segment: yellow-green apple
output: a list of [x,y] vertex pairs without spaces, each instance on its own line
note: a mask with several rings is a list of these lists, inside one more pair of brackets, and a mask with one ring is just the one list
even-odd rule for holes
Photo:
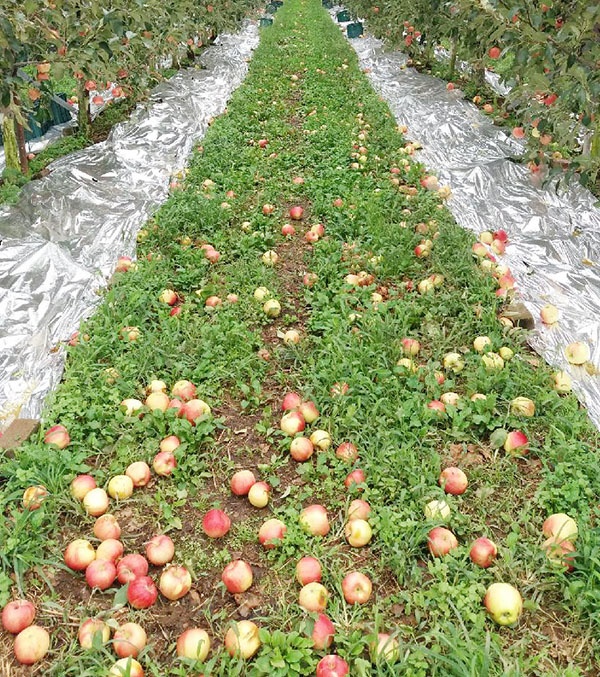
[[108,677],[144,677],[144,671],[140,663],[132,657],[120,658],[115,662],[108,673]]
[[289,436],[293,436],[305,429],[305,421],[301,413],[297,411],[290,411],[283,415],[280,422],[280,427],[283,432]]
[[310,424],[314,422],[319,416],[319,412],[314,402],[310,401],[305,401],[300,404],[299,409],[300,414],[302,415],[306,423]]
[[473,344],[474,349],[478,352],[481,353],[485,352],[486,348],[491,347],[492,343],[491,339],[487,336],[479,336],[474,339]]
[[82,501],[86,494],[97,487],[95,479],[90,474],[83,474],[75,477],[70,484],[70,491],[72,496],[76,499]]
[[528,453],[528,437],[521,431],[512,431],[508,434],[504,444],[504,448],[506,452],[512,455],[524,455]]
[[473,563],[483,568],[489,567],[495,561],[497,554],[497,547],[495,543],[489,539],[482,536],[474,541],[469,552],[469,557]]
[[272,250],[268,250],[262,255],[261,259],[263,263],[268,266],[274,266],[278,262],[279,258],[278,254]]
[[502,357],[497,353],[493,352],[487,352],[486,354],[482,355],[481,360],[483,364],[488,371],[501,370],[504,366],[504,361]]
[[457,393],[453,392],[445,392],[440,396],[440,400],[444,405],[448,405],[456,407],[460,404],[460,397]]
[[556,513],[548,517],[544,522],[542,528],[543,535],[547,538],[552,539],[556,542],[561,542],[567,540],[572,541],[576,540],[578,533],[578,527],[576,521],[564,513]]
[[220,538],[227,534],[231,525],[231,521],[227,514],[223,511],[218,509],[212,509],[205,514],[202,523],[202,527],[205,534],[211,538]]
[[509,361],[513,358],[514,354],[513,350],[507,347],[503,346],[498,351],[500,356],[504,362],[508,362]]
[[267,549],[272,549],[282,541],[287,530],[286,526],[280,519],[272,518],[268,520],[260,527],[258,536],[260,544]]
[[139,576],[130,581],[127,591],[127,598],[130,605],[136,609],[143,609],[148,608],[156,602],[158,595],[158,591],[154,582],[149,576]]
[[299,522],[304,531],[312,535],[326,536],[330,531],[330,527],[327,514],[325,507],[319,504],[313,504],[303,509],[300,514],[299,518]]
[[48,652],[50,645],[50,634],[43,628],[36,625],[30,625],[24,629],[16,636],[13,647],[15,656],[18,662],[25,665],[32,665],[42,659]]
[[338,655],[331,654],[322,658],[317,665],[316,672],[316,677],[346,677],[349,673],[349,664]]
[[221,578],[228,591],[233,594],[243,593],[251,587],[253,580],[253,573],[249,564],[243,560],[233,560],[223,570]]
[[362,547],[368,544],[372,537],[372,530],[368,522],[363,519],[353,519],[346,524],[345,529],[345,534],[347,542],[353,547]]
[[146,399],[144,403],[147,408],[151,411],[160,411],[164,412],[168,409],[170,401],[170,397],[165,392],[159,391],[161,392],[152,392]]
[[176,645],[176,652],[178,657],[191,659],[199,661],[204,661],[208,655],[210,648],[210,640],[206,630],[199,628],[189,628],[178,637]]
[[146,392],[148,395],[154,392],[166,392],[167,386],[165,382],[161,380],[155,379],[150,382],[146,388]]
[[253,295],[254,299],[260,302],[262,302],[266,300],[270,297],[271,293],[266,287],[259,287],[255,289]]
[[572,342],[565,349],[565,355],[569,363],[575,365],[581,365],[590,360],[590,348],[585,342]]
[[110,496],[115,499],[128,499],[133,493],[134,485],[132,480],[128,475],[124,474],[125,475],[116,475],[109,480],[107,491]]
[[95,517],[102,515],[107,511],[109,504],[109,499],[108,495],[104,489],[99,487],[97,487],[86,493],[83,499],[83,507],[88,514]]
[[370,648],[372,657],[376,661],[384,661],[390,663],[396,662],[400,656],[400,649],[398,641],[396,638],[387,633],[378,633],[376,641],[371,642]]
[[318,429],[313,432],[310,436],[310,440],[316,448],[322,451],[327,451],[331,445],[332,440],[330,435],[327,431]]
[[369,599],[372,592],[372,581],[364,574],[357,571],[353,571],[345,576],[342,582],[342,589],[344,597],[347,603],[352,604],[365,604]]
[[292,442],[290,446],[290,454],[295,461],[300,462],[307,461],[313,454],[314,450],[314,446],[308,437],[296,437]]
[[490,231],[484,231],[479,234],[479,241],[485,244],[486,244],[490,245],[494,239],[494,234]]
[[279,302],[274,299],[270,299],[264,303],[263,307],[263,311],[267,317],[272,318],[279,317],[281,310],[281,306]]
[[461,495],[466,491],[468,484],[468,479],[464,471],[457,467],[448,467],[443,470],[440,475],[437,483],[443,488],[446,493],[454,495]]
[[325,234],[325,228],[323,224],[322,223],[318,223],[311,226],[310,230],[316,233],[319,237],[323,237]]
[[13,634],[17,634],[32,624],[35,618],[36,612],[35,606],[29,600],[17,599],[6,604],[2,611],[1,619],[3,628],[8,632]]
[[564,371],[560,371],[555,373],[553,377],[554,385],[554,390],[560,393],[566,393],[571,391],[572,387],[572,382],[570,377],[568,373]]
[[360,499],[355,499],[349,505],[347,518],[349,522],[356,519],[368,520],[371,513],[371,508],[368,502]]
[[176,565],[172,565],[163,570],[159,582],[159,589],[163,596],[170,600],[174,601],[180,599],[188,593],[191,588],[192,582],[191,576],[188,570],[182,566]]
[[148,561],[141,554],[128,554],[117,563],[117,579],[122,585],[132,581],[135,578],[147,576],[149,567]]
[[173,558],[175,550],[174,544],[171,538],[164,534],[153,537],[146,545],[145,550],[148,561],[154,565],[161,566],[171,561]]
[[510,403],[510,411],[512,415],[519,416],[532,417],[535,413],[535,406],[534,402],[530,398],[520,396],[513,399]]
[[425,506],[424,510],[425,518],[433,520],[446,520],[450,516],[451,512],[450,506],[444,500],[432,500]]
[[178,300],[177,292],[171,289],[164,289],[159,296],[159,300],[163,303],[172,306],[176,304]]
[[110,638],[110,627],[102,620],[98,618],[90,618],[81,623],[78,633],[78,640],[81,647],[85,649],[89,649],[92,648],[95,636],[98,637],[102,644],[106,644]]
[[492,583],[487,590],[483,602],[491,618],[498,624],[503,626],[515,624],[522,612],[523,604],[522,598],[518,590],[511,585],[506,583]]
[[147,641],[147,635],[144,629],[138,623],[128,622],[118,627],[114,634],[113,643],[113,648],[118,657],[123,658],[130,657],[137,658],[138,654],[145,648]]
[[322,577],[322,569],[319,561],[313,557],[305,556],[299,560],[296,566],[296,580],[303,586],[313,582],[320,582]]
[[265,507],[268,503],[271,489],[267,483],[260,481],[252,485],[248,493],[248,500],[254,507],[261,508]]
[[134,413],[142,409],[144,405],[140,400],[133,398],[125,398],[120,404],[121,407],[126,416],[133,416]]
[[116,563],[116,561],[122,557],[124,549],[123,543],[116,539],[106,539],[100,543],[96,551],[96,559],[101,560],[107,560]]
[[559,311],[553,304],[548,304],[543,306],[540,312],[540,316],[541,320],[544,324],[549,325],[555,324],[558,320],[559,316]]
[[458,541],[451,531],[443,527],[436,527],[428,533],[428,549],[433,556],[443,556],[448,554],[453,549],[458,548]]
[[335,632],[335,628],[331,620],[324,614],[320,613],[314,623],[311,637],[314,644],[314,648],[318,651],[322,651],[330,647],[333,641]]
[[309,612],[323,612],[327,605],[329,594],[325,587],[320,582],[312,582],[302,587],[299,593],[299,605],[305,610]]
[[474,393],[470,398],[470,400],[474,402],[487,399],[487,396],[481,393]]
[[337,447],[336,452],[336,457],[349,462],[355,462],[358,458],[358,451],[355,445],[350,442],[343,442]]
[[303,279],[303,284],[309,288],[314,286],[318,280],[318,275],[314,273],[310,272],[308,272],[304,274]]
[[283,340],[284,344],[289,345],[294,345],[299,343],[301,339],[300,332],[294,329],[292,329],[285,332],[283,336]]
[[84,539],[76,539],[70,543],[65,550],[64,557],[65,564],[74,571],[84,571],[96,557],[96,553],[92,544],[88,541]]
[[464,361],[459,353],[454,352],[450,352],[445,355],[443,359],[443,365],[445,369],[458,373],[462,371],[465,365]]
[[225,646],[230,656],[244,659],[248,659],[255,655],[261,645],[261,641],[259,637],[259,629],[257,625],[251,621],[243,620],[244,621],[235,622],[228,630],[225,637]]
[[488,251],[484,244],[480,242],[472,244],[472,252],[474,256],[480,259],[485,259],[488,253]]
[[256,481],[254,473],[249,470],[240,470],[233,475],[230,481],[230,487],[232,492],[237,496],[243,496],[247,495],[251,487]]
[[113,514],[107,513],[97,518],[94,524],[93,531],[94,535],[101,541],[109,539],[113,539],[118,540],[121,535],[121,528],[116,518]]
[[423,295],[426,294],[434,292],[434,284],[432,280],[427,278],[418,283],[417,288],[419,293]]
[[151,470],[147,463],[143,461],[137,461],[130,464],[126,469],[125,473],[131,480],[135,488],[144,487],[151,481]]
[[44,437],[44,442],[47,444],[52,444],[56,446],[60,449],[64,449],[70,442],[70,437],[67,428],[62,425],[56,425],[46,430]]
[[152,467],[157,475],[165,477],[171,475],[177,464],[176,458],[172,451],[160,451],[154,456]]

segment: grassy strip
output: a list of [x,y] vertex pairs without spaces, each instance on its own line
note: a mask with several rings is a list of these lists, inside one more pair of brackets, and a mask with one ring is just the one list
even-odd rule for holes
[[[352,663],[352,674],[427,675],[585,674],[594,669],[593,645],[584,643],[595,611],[595,515],[597,436],[573,397],[560,397],[549,388],[550,372],[527,352],[521,332],[504,333],[495,316],[500,307],[492,280],[477,269],[470,255],[471,236],[456,226],[433,192],[405,193],[390,181],[390,168],[402,165],[404,143],[386,106],[371,91],[351,51],[316,0],[286,0],[274,27],[265,31],[246,81],[208,133],[182,185],[140,235],[138,268],[118,276],[97,314],[81,329],[79,345],[71,349],[65,378],[44,421],[68,426],[73,443],[62,452],[44,446],[38,438],[0,466],[5,523],[0,524],[5,592],[11,571],[47,601],[41,618],[54,629],[55,649],[47,675],[93,675],[109,662],[108,651],[85,652],[75,645],[73,627],[84,614],[101,613],[123,620],[139,620],[149,631],[152,646],[141,658],[149,675],[187,675],[187,667],[171,662],[173,640],[188,622],[208,627],[216,647],[204,671],[214,675],[313,674],[317,655],[296,631],[304,629],[307,616],[298,608],[292,578],[296,560],[306,553],[320,557],[331,598],[327,612],[336,624],[336,651]],[[74,577],[55,568],[66,541],[88,532],[93,521],[68,497],[67,484],[76,472],[91,470],[100,484],[135,459],[151,460],[163,436],[176,433],[184,441],[172,481],[158,481],[115,510],[125,526],[128,551],[158,530],[172,533],[180,562],[194,571],[196,596],[172,606],[164,603],[146,612],[118,612],[101,596],[90,599]],[[344,510],[353,494],[342,489],[348,466],[328,452],[297,466],[286,453],[290,442],[277,431],[280,394],[289,386],[316,400],[322,417],[313,427],[328,428],[335,442],[354,441],[367,478],[364,496],[374,508],[372,547],[362,550],[348,548],[343,539]],[[254,617],[264,630],[259,657],[247,668],[218,649],[229,619],[239,617],[239,608],[215,584],[224,562],[242,553],[258,571]],[[169,412],[127,417],[118,407],[124,397],[144,397],[143,388],[152,379],[193,381],[215,414],[194,428]],[[266,556],[254,544],[264,512],[246,512],[230,499],[227,481],[234,467],[254,467],[273,487],[273,512],[289,525],[283,545]],[[451,527],[463,546],[452,556],[432,560],[425,548],[426,533],[435,523],[423,519],[423,504],[444,494],[436,483],[441,466],[460,464],[469,474],[470,487],[464,496],[446,498],[452,507]],[[555,510],[574,515],[580,526],[576,572],[568,576],[549,565],[540,549],[542,519]],[[519,628],[496,631],[480,604],[486,585],[497,579],[517,585],[528,604]],[[300,236],[285,244],[278,233],[291,203],[305,206],[305,224],[324,222],[327,235],[310,250]],[[524,429],[532,443],[529,458],[520,461],[491,449],[488,436],[499,427]],[[369,574],[375,583],[375,602],[357,607],[342,602],[340,580],[353,568]],[[209,542],[198,528],[203,511],[218,504],[233,512],[233,532],[222,544]],[[323,540],[309,537],[298,526],[298,509],[317,501],[328,507],[333,531]],[[486,371],[470,345],[479,334],[517,355],[499,372]],[[368,644],[377,630],[396,633],[402,647],[400,664],[371,663]],[[499,563],[485,572],[468,563],[468,543],[484,533],[499,543]],[[43,483],[52,493],[39,511],[22,513],[15,505],[29,483]],[[283,305],[281,317],[271,325],[251,296],[257,286],[267,286]],[[435,376],[445,352],[456,350],[464,354],[465,369],[439,386]],[[403,336],[421,341],[416,373],[397,366]],[[440,418],[425,406],[444,391],[458,392],[462,401]],[[423,222],[437,235],[429,259],[416,259],[412,249],[424,237],[414,231]],[[521,394],[536,401],[536,416],[526,420],[509,414],[508,402]],[[305,338],[295,349],[282,346],[273,330],[297,327]],[[306,268],[319,277],[315,286],[300,293],[297,264],[306,253]],[[431,274],[444,275],[444,285],[422,296],[410,287]],[[345,275],[363,270],[375,276],[373,285],[357,288],[344,283]],[[178,291],[181,314],[173,316],[159,297],[165,287]],[[418,186],[423,169],[412,163],[401,175],[403,186]],[[351,169],[352,155],[361,144],[367,148],[365,169]],[[263,266],[260,254],[275,247],[281,258],[275,269]],[[200,246],[209,242],[223,255],[216,265],[209,264]],[[138,326],[141,338],[131,343],[118,338],[124,326]],[[217,294],[224,302],[216,312],[206,310],[204,301]],[[350,390],[341,397],[330,391],[334,383],[346,382]],[[262,215],[264,203],[277,205],[274,216]],[[486,393],[487,399],[471,403],[468,395]],[[226,302],[226,293],[237,293],[239,303]],[[552,638],[569,635],[561,647]],[[266,150],[255,142],[268,139]]]

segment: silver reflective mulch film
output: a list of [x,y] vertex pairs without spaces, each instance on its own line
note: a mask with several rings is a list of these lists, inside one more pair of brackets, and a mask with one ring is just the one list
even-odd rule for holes
[[[563,348],[573,341],[584,341],[590,346],[593,366],[600,368],[600,210],[595,207],[596,198],[574,181],[563,192],[537,185],[528,168],[509,159],[520,154],[524,148],[508,132],[494,125],[472,104],[464,100],[460,92],[446,90],[446,82],[405,67],[407,57],[403,53],[386,51],[381,40],[368,36],[350,41],[375,90],[386,100],[398,122],[408,127],[408,138],[423,144],[418,159],[438,174],[441,183],[449,185],[453,193],[447,205],[460,225],[477,233],[487,230],[506,229],[510,243],[502,260],[512,271],[523,302],[536,321],[536,326],[530,337],[531,346],[550,363],[572,375],[574,389],[585,404],[593,421],[600,427],[600,377],[589,373],[585,368],[568,365]],[[539,320],[539,311],[547,302],[557,306],[560,312],[559,323],[547,328]]]
[[183,70],[154,90],[146,107],[138,109],[129,121],[114,128],[106,141],[70,155],[52,164],[50,175],[26,186],[17,205],[0,209],[0,431],[14,416],[39,417],[46,394],[60,381],[64,363],[64,351],[51,352],[53,347],[70,336],[83,318],[89,316],[99,300],[96,290],[105,285],[119,255],[133,255],[138,229],[167,197],[170,175],[182,168],[195,143],[205,132],[212,117],[222,113],[231,94],[242,82],[247,72],[247,62],[259,41],[257,23],[248,21],[238,33],[221,35],[203,54],[200,60],[204,69]]

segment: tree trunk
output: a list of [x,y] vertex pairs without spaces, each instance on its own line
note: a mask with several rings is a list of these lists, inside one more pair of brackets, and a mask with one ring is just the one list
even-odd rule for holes
[[[24,129],[22,123],[15,119],[14,121],[14,125],[16,136],[16,140],[18,151],[21,172],[25,175],[28,171],[28,163]],[[18,94],[13,93],[13,103],[20,111],[21,107],[21,103]]]
[[5,114],[2,120],[2,130],[4,145],[6,168],[13,170],[20,171],[21,169],[18,150],[17,139],[15,129],[14,119]]
[[453,81],[454,77],[456,68],[457,57],[457,53],[458,49],[456,40],[453,40],[452,43],[450,58],[449,67],[450,71],[449,75],[449,79]]
[[87,139],[91,139],[92,133],[92,125],[89,101],[89,94],[85,87],[85,79],[81,78],[77,82],[78,110],[78,133]]

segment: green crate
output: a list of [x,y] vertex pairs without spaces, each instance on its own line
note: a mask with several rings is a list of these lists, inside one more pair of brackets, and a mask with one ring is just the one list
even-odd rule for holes
[[322,6],[327,9],[331,9],[333,8],[333,4],[332,0],[322,0]]
[[338,12],[336,16],[337,21],[341,23],[343,22],[347,22],[351,21],[351,15],[349,11],[347,10],[343,10],[339,12]]
[[259,24],[261,28],[271,26],[273,23],[273,19],[269,17],[261,17],[260,20]]
[[347,25],[347,38],[357,38],[363,35],[364,31],[362,22],[355,22]]
[[272,14],[276,13],[276,12],[278,8],[275,4],[271,3],[272,4],[267,5],[265,9],[265,13],[273,15]]

